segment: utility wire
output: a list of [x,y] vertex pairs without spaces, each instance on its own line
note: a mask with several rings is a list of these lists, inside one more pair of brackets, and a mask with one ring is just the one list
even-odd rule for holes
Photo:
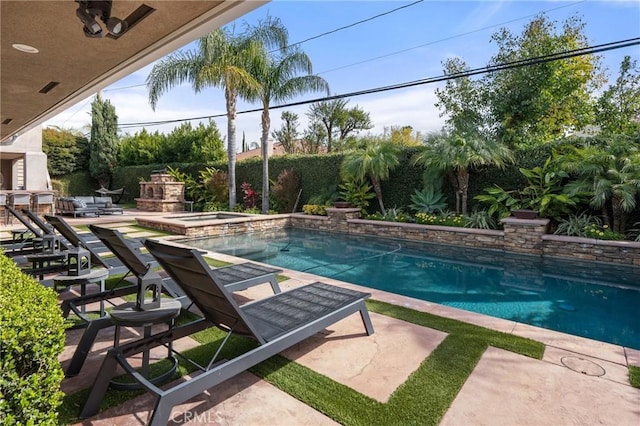
[[[405,5],[396,8],[353,23],[319,34],[288,45],[287,47],[275,49],[268,53],[275,53],[288,48],[295,46],[335,33],[376,19],[393,13],[403,9],[411,7],[424,1],[425,0],[417,0],[412,3]],[[121,90],[144,86],[147,84],[139,84],[105,90],[105,92]]]
[[425,0],[418,0],[414,2],[379,14],[344,26],[320,34],[289,45],[283,49],[276,49],[269,52],[270,53],[275,53],[279,51],[287,49],[287,48],[302,44],[312,40],[320,38],[358,25],[364,23],[374,20],[380,17],[388,15],[395,12],[406,8],[411,7],[424,1]]
[[[456,34],[445,38],[425,43],[412,47],[371,58],[316,73],[316,75],[326,74],[331,72],[374,61],[414,50],[423,47],[466,36],[472,34],[526,19],[544,13],[552,12],[563,8],[572,7],[586,1],[587,0],[581,0],[576,2],[541,11],[536,13],[517,18],[463,33]],[[299,45],[304,43],[339,31],[377,18],[414,5],[425,0],[420,0],[415,2],[374,16],[321,34],[317,35],[289,45],[289,47]],[[104,92],[108,92],[146,86],[146,83],[120,87],[104,90]],[[271,54],[282,49],[277,49],[270,52]]]
[[[272,110],[320,102],[353,97],[411,87],[454,79],[534,65],[580,56],[589,55],[602,52],[640,45],[640,37],[561,52],[498,64],[490,65],[452,74],[448,74],[401,83],[330,96],[272,106],[268,109]],[[120,125],[119,128],[161,125],[178,122],[226,117],[226,113],[214,115],[149,122],[128,123]],[[260,112],[264,108],[257,108],[237,112],[237,114]]]
[[546,13],[555,11],[563,8],[572,7],[581,3],[583,3],[587,0],[581,0],[576,2],[560,6],[531,14],[481,28],[443,38],[425,43],[412,47],[367,59],[319,72],[317,75],[321,75],[355,66],[404,53],[417,49],[428,46],[462,37],[494,28],[526,19],[532,17],[537,16],[541,13]]

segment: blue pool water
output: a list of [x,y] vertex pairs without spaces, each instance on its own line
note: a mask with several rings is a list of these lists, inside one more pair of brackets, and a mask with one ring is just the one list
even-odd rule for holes
[[327,277],[475,312],[634,348],[640,350],[640,283],[640,268],[598,264],[557,259],[552,260],[529,256],[506,254],[500,251],[472,249],[442,245],[387,239],[320,233],[313,231],[289,229],[282,231],[183,241],[191,246]]

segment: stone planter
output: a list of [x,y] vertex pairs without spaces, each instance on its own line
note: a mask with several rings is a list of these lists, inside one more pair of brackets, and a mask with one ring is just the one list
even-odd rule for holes
[[521,209],[519,210],[515,210],[511,211],[511,215],[516,218],[519,219],[537,219],[537,212],[533,210],[525,209]]
[[351,204],[350,202],[342,201],[337,201],[333,202],[333,207],[338,208],[351,208]]

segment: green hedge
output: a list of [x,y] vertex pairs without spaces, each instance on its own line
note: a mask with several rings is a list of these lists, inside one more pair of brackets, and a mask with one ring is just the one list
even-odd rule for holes
[[64,321],[58,306],[57,295],[53,290],[46,288],[29,276],[21,272],[14,262],[0,253],[0,343],[0,425],[56,425],[58,420],[57,409],[64,395],[60,390],[60,384],[64,376],[58,357],[64,349],[65,335]]
[[[531,168],[541,165],[556,149],[583,144],[585,138],[566,138],[561,140],[533,147],[521,149],[515,152],[515,164],[511,164],[502,169],[494,167],[484,167],[470,171],[470,183],[468,198],[470,212],[477,204],[473,197],[483,193],[484,188],[498,185],[507,190],[522,188],[526,181],[519,171],[520,167]],[[340,183],[340,167],[344,153],[334,153],[326,155],[289,155],[272,157],[269,161],[270,180],[275,181],[282,170],[290,168],[296,170],[301,179],[302,194],[298,206],[298,211],[314,195]],[[390,173],[390,179],[382,184],[385,206],[402,208],[406,210],[411,202],[410,198],[415,189],[421,190],[423,186],[422,177],[424,168],[413,165],[413,157],[418,150],[414,147],[403,148],[399,165]],[[114,171],[112,187],[117,188],[126,187],[129,201],[139,196],[139,178],[148,179],[151,171],[169,166],[179,169],[197,178],[199,171],[208,166],[227,171],[227,162],[216,163],[164,164],[118,168]],[[262,159],[258,156],[237,163],[236,169],[237,185],[237,200],[243,200],[240,187],[243,182],[249,182],[255,190],[260,191],[262,184]],[[451,209],[455,208],[455,194],[446,178],[443,182],[443,192]],[[370,204],[373,212],[377,209],[377,201]],[[80,195],[72,190],[71,195]]]

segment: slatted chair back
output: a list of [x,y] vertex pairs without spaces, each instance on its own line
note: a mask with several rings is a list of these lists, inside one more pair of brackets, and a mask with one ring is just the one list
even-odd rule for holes
[[22,209],[22,213],[28,217],[31,222],[32,222],[41,229],[43,233],[48,234],[53,234],[54,232],[52,226],[48,226],[39,216],[29,209]]
[[231,330],[235,333],[253,336],[260,343],[266,342],[249,322],[230,292],[216,280],[210,268],[197,250],[169,245],[146,239],[143,243],[165,270],[182,288],[187,295],[197,306],[209,321],[223,330],[227,331]]
[[90,224],[89,228],[93,234],[97,236],[112,253],[137,277],[144,275],[147,271],[151,263],[149,259],[145,259],[136,249],[135,250],[119,231],[107,228],[100,227]]
[[95,249],[85,242],[80,236],[65,220],[58,216],[54,216],[44,215],[45,219],[68,241],[75,247],[81,247],[89,251],[92,265],[100,265],[108,269],[112,268],[113,266],[98,254]]
[[15,208],[8,204],[7,203],[6,209],[16,218],[32,233],[38,238],[42,238],[43,234],[41,230],[33,226],[33,224],[19,212]]

